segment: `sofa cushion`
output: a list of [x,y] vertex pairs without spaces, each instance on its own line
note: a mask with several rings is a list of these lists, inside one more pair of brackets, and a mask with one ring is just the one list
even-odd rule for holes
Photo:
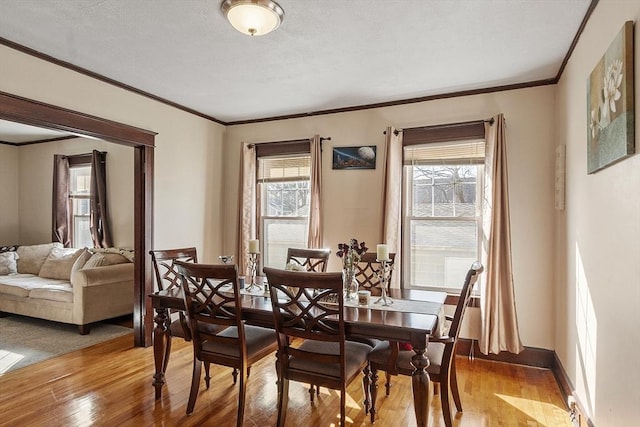
[[59,248],[64,247],[60,242],[51,243],[36,245],[18,246],[17,252],[19,256],[17,267],[18,273],[33,274],[38,275],[41,268],[51,251],[55,247]]
[[17,273],[17,262],[18,256],[17,252],[4,252],[0,254],[0,275],[14,274]]
[[69,281],[70,279],[72,268],[77,259],[81,256],[85,249],[65,248],[53,248],[44,263],[43,263],[38,275],[43,278],[47,278],[65,280]]
[[69,287],[71,286],[69,280],[61,280],[44,278],[31,274],[21,274],[20,273],[10,276],[0,276],[0,294],[6,294],[27,298],[32,290],[45,287],[49,285],[65,285]]
[[73,302],[73,289],[67,282],[62,284],[50,284],[34,289],[29,292],[29,299],[42,299],[54,301],[67,302]]

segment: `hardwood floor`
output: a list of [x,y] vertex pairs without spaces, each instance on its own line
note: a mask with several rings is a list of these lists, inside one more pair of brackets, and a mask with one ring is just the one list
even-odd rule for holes
[[[132,334],[117,339],[55,358],[0,376],[0,426],[11,426],[235,426],[237,398],[236,387],[232,385],[231,369],[212,367],[212,385],[208,391],[202,383],[193,415],[186,417],[185,412],[191,379],[192,355],[191,344],[177,339],[173,343],[173,348],[162,399],[156,403],[151,383],[154,369],[152,348],[132,348]],[[455,415],[454,426],[571,426],[560,392],[551,371],[502,363],[459,357],[457,361],[458,375],[464,412]],[[274,357],[267,357],[253,367],[248,384],[244,426],[269,426],[275,424],[277,409]],[[339,418],[339,397],[337,393],[323,388],[320,397],[311,406],[306,385],[291,382],[287,426],[336,426]],[[382,383],[377,404],[379,417],[375,426],[415,426],[410,378],[394,376],[391,397],[385,397]],[[360,426],[370,424],[362,409],[363,394],[360,381],[356,381],[348,388],[347,407],[347,425]],[[438,396],[433,399],[431,427],[444,426]]]

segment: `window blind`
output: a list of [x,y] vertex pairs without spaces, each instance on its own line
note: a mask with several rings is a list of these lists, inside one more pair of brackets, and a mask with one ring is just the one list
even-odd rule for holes
[[262,157],[258,159],[258,182],[283,181],[291,181],[305,179],[310,179],[310,173],[311,159],[309,154],[305,156],[273,157]]
[[465,140],[463,141],[454,141],[405,146],[403,150],[404,160],[404,165],[437,164],[451,164],[472,163],[474,164],[483,163],[485,155],[485,140],[477,140],[473,141]]
[[473,140],[484,139],[485,135],[484,125],[484,121],[467,122],[450,124],[445,124],[405,129],[403,131],[403,146],[431,143],[454,141]]

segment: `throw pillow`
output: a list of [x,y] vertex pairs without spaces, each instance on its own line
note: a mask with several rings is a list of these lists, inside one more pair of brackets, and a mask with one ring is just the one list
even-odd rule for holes
[[38,274],[40,277],[61,280],[70,280],[71,272],[73,266],[77,259],[81,256],[85,249],[67,248],[53,248],[51,252],[43,264]]
[[97,253],[101,253],[105,254],[107,253],[114,254],[118,254],[123,256],[131,262],[134,262],[134,251],[132,250],[113,247],[108,248],[92,248],[90,252]]
[[19,246],[17,250],[19,257],[17,265],[17,272],[22,273],[38,275],[42,266],[53,248],[61,248],[64,246],[59,241],[54,243],[51,243],[35,245]]
[[294,262],[290,262],[285,265],[285,270],[290,271],[296,271],[305,272],[307,271],[306,267]]
[[101,253],[94,253],[84,265],[82,268],[83,269],[99,267],[105,265],[107,265],[106,260],[103,254]]
[[11,245],[7,246],[0,246],[0,253],[7,252],[14,252],[17,250],[18,246],[19,245]]
[[92,253],[86,248],[84,248],[82,253],[81,254],[76,260],[73,265],[71,269],[71,274],[83,268],[88,260],[92,257]]
[[130,261],[125,257],[119,254],[115,253],[110,253],[104,252],[106,253],[101,253],[104,258],[106,263],[105,265],[113,265],[125,263],[129,263]]
[[0,275],[4,275],[13,274],[17,273],[17,262],[18,256],[17,252],[12,251],[0,253]]

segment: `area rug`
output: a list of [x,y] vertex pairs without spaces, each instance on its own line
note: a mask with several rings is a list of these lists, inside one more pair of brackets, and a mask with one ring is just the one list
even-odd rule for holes
[[10,315],[6,317],[0,317],[0,375],[53,357],[84,348],[134,332],[131,328],[103,323],[96,323],[91,325],[90,333],[86,335],[80,335],[76,325],[65,324],[27,317]]

